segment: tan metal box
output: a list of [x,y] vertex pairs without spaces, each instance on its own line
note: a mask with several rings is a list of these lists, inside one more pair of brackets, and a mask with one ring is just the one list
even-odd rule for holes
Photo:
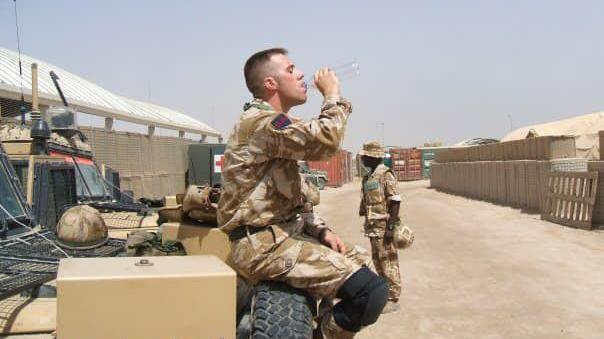
[[[162,257],[139,257],[67,259],[61,260],[57,278],[57,334],[59,339],[100,338],[143,338],[147,339],[160,338],[180,339],[189,338],[235,338],[236,274],[231,268],[214,256],[166,256]],[[141,259],[147,259],[151,265],[137,265]]]

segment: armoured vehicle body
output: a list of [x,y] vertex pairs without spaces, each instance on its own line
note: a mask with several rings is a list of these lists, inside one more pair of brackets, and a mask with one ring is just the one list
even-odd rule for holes
[[[157,214],[142,204],[132,202],[127,193],[121,193],[113,178],[106,179],[94,160],[90,147],[84,142],[79,134],[74,134],[69,139],[54,132],[48,144],[48,154],[35,154],[34,140],[29,137],[29,127],[10,123],[3,125],[1,133],[3,145],[22,185],[25,196],[32,208],[37,220],[46,227],[53,229],[65,208],[77,204],[87,204],[99,210],[109,228],[110,236],[125,239],[129,232],[139,229],[152,230],[157,229]],[[102,166],[106,175],[113,172],[106,166]]]

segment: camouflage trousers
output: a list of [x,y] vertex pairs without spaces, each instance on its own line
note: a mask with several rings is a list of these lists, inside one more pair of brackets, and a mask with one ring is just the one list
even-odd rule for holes
[[377,273],[388,280],[389,286],[389,301],[397,302],[399,300],[401,292],[401,281],[399,264],[398,259],[398,250],[391,238],[387,240],[383,237],[370,237],[371,248],[372,252],[372,257]]
[[231,243],[231,255],[233,262],[239,273],[253,281],[268,280],[274,280],[281,281],[293,287],[304,290],[317,300],[324,298],[334,298],[341,285],[355,272],[363,266],[373,269],[368,252],[359,246],[349,247],[345,254],[339,253],[321,244],[315,239],[297,232],[291,233],[287,231],[294,229],[286,225],[267,225],[267,229],[247,236]]

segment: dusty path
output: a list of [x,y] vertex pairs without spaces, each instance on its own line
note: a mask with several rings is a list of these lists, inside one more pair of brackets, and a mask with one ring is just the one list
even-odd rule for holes
[[[364,330],[358,337],[365,338],[604,338],[604,232],[578,230],[539,220],[539,216],[522,213],[518,210],[446,194],[427,188],[428,181],[400,183],[399,187],[404,197],[403,207],[404,221],[415,230],[416,241],[412,248],[400,252],[400,263],[404,282],[401,310],[396,313],[384,315],[377,324]],[[360,234],[362,219],[357,216],[359,200],[359,181],[342,187],[323,191],[319,209],[345,241],[369,247],[369,241]]]

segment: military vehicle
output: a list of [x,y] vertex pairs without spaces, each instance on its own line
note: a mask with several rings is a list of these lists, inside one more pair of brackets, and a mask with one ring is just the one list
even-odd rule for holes
[[[32,146],[35,141],[29,137],[30,127],[11,123],[0,126],[0,136],[12,164],[22,185],[24,193],[33,210],[37,220],[42,224],[50,228],[55,226],[65,208],[77,204],[87,204],[101,211],[113,237],[125,238],[128,232],[138,229],[157,229],[157,213],[143,204],[134,202],[114,184],[119,184],[106,179],[95,162],[87,144],[77,134],[68,139],[56,132],[51,133],[52,138],[47,142],[48,154],[33,154],[36,148]],[[106,174],[112,170],[105,168]],[[73,173],[66,176],[66,172]]]
[[[124,252],[124,241],[110,238],[91,248],[81,249],[74,248],[70,249],[58,246],[58,238],[55,232],[39,224],[22,191],[20,181],[0,143],[0,315],[0,334],[27,332],[54,331],[54,317],[56,305],[56,290],[53,284],[49,284],[56,276],[60,259],[67,257],[85,257],[116,256]],[[73,168],[53,168],[53,175],[67,182],[75,182]]]
[[[75,111],[70,108],[62,93],[57,76],[51,70],[51,76],[65,106],[50,107],[44,114],[34,111],[31,115],[31,124],[27,125],[12,121],[5,120],[0,127],[0,140],[21,182],[28,203],[32,206],[33,212],[40,224],[51,229],[55,226],[65,208],[78,204],[87,204],[101,211],[112,237],[125,238],[129,232],[139,229],[157,229],[157,214],[143,204],[132,202],[132,197],[119,190],[119,184],[110,168],[103,166],[104,176],[94,160],[91,148],[86,142],[86,138],[78,129]],[[73,177],[60,174],[73,171]],[[66,179],[75,177],[75,183]],[[104,178],[111,177],[111,181]]]
[[323,190],[325,186],[328,182],[327,172],[323,171],[310,169],[306,161],[299,161],[298,163],[299,167],[299,171],[303,177],[307,182],[311,183],[321,190]]

